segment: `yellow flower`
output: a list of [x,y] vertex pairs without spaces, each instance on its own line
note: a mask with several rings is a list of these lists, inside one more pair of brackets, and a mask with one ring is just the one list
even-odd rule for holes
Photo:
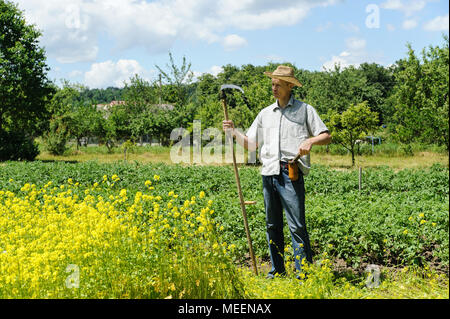
[[145,186],[150,187],[148,186],[152,185],[152,182],[150,180],[146,180],[145,182]]
[[155,174],[153,178],[155,181],[159,181],[160,180],[160,176],[156,175]]
[[420,225],[424,224],[428,221],[424,220],[421,220],[420,223]]
[[205,197],[205,192],[203,191],[201,191],[199,195],[200,200],[201,199]]
[[419,216],[421,218],[425,217],[424,216],[424,213],[420,213]]
[[125,197],[127,193],[127,190],[125,189],[121,189],[120,193],[118,194],[122,197]]
[[408,230],[406,228],[403,232],[404,235],[408,234]]

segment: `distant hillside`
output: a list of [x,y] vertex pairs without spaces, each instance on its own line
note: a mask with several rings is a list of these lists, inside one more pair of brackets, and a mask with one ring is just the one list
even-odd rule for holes
[[121,88],[111,87],[109,87],[105,89],[87,89],[81,92],[81,100],[92,100],[99,104],[108,104],[112,102],[113,101],[122,100],[123,92],[124,94],[125,89]]

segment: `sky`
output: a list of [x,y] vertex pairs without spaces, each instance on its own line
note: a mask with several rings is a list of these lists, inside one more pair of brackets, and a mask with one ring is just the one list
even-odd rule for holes
[[344,67],[368,62],[388,66],[407,55],[407,42],[419,54],[424,47],[444,45],[443,34],[449,35],[449,5],[447,0],[220,0],[22,0],[13,0],[23,12],[28,24],[35,24],[42,33],[40,44],[46,51],[50,79],[59,85],[65,80],[92,88],[121,87],[135,74],[149,81],[155,81],[158,77],[157,65],[166,70],[170,51],[177,65],[181,65],[184,56],[191,65],[191,69],[196,77],[206,73],[217,75],[224,65],[265,65],[270,62],[280,63],[289,62],[302,69],[317,71],[331,68],[337,63]]

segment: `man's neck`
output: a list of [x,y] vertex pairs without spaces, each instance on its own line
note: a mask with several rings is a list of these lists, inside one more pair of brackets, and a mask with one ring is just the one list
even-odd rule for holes
[[291,96],[290,94],[287,98],[282,99],[278,99],[278,106],[283,109],[287,106],[290,100]]

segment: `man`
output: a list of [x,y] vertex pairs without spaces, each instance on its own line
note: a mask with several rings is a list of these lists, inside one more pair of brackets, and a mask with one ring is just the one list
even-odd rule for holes
[[[266,75],[272,78],[272,92],[277,102],[263,109],[258,115],[245,135],[234,129],[233,121],[223,121],[223,131],[231,131],[237,142],[249,150],[254,151],[259,148],[259,157],[262,164],[261,170],[266,218],[266,234],[272,267],[267,277],[272,279],[276,274],[285,275],[284,254],[283,213],[284,209],[292,239],[292,245],[294,250],[295,266],[298,273],[297,278],[301,279],[302,262],[306,261],[312,263],[312,254],[305,222],[305,193],[303,176],[308,175],[310,168],[310,152],[313,145],[325,145],[331,143],[331,137],[328,130],[313,107],[295,99],[292,94],[292,88],[303,85],[295,78],[293,68],[286,66],[279,66],[273,73],[265,72]],[[301,156],[297,163],[299,167],[299,179],[293,181],[289,178],[288,167],[288,162],[295,159],[297,155]]]

